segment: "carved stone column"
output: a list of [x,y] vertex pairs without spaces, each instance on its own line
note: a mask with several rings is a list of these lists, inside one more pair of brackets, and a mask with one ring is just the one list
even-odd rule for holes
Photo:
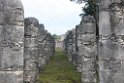
[[24,35],[24,13],[22,4],[20,0],[0,0],[0,83],[23,83],[23,54],[24,52],[23,47],[24,47],[23,43]]
[[78,53],[81,58],[81,67],[82,79],[81,77],[82,83],[96,83],[96,76],[97,78],[96,73],[96,55],[97,51],[95,50],[97,50],[96,37],[96,30],[95,21],[93,17],[91,16],[84,16],[82,19],[81,23],[80,24],[80,28],[78,28],[79,33],[78,31],[77,35],[78,33],[78,43],[77,41],[78,45]]
[[123,11],[124,7],[123,5],[124,3],[121,2],[121,0],[102,0],[100,4],[100,8],[99,21],[99,37],[100,35],[99,42],[99,69],[100,83],[124,83],[124,51],[124,18]]
[[26,18],[25,21],[25,31],[24,46],[24,83],[36,83],[37,79],[38,69],[38,31],[39,23],[37,19],[33,18]]

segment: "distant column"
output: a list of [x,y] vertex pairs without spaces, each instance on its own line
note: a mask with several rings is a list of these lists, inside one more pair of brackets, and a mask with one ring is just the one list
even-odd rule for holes
[[39,72],[41,72],[44,68],[45,65],[47,61],[47,55],[50,53],[47,52],[46,45],[46,41],[47,35],[46,37],[47,33],[45,29],[43,24],[40,24],[39,27],[39,31],[38,36],[39,34],[38,39],[39,43],[38,47],[39,45],[39,49],[38,53],[39,51],[38,60],[38,64]]
[[75,39],[76,47],[76,63],[77,71],[80,72],[81,72],[81,65],[82,67],[81,63],[82,65],[81,59],[82,55],[80,54],[81,50],[80,49],[81,45],[81,41],[79,40],[83,39],[81,37],[82,32],[81,34],[83,27],[82,29],[80,25],[77,25],[76,28],[76,34],[75,32],[76,38],[75,36],[76,40]]
[[35,18],[26,18],[25,21],[25,31],[24,46],[24,83],[36,83],[37,81],[38,67],[38,31],[39,23],[37,19]]
[[80,22],[80,27],[78,29],[79,32],[77,33],[79,34],[78,39],[78,43],[77,41],[78,45],[78,53],[81,59],[81,68],[82,78],[81,76],[82,83],[96,83],[96,67],[95,69],[96,65],[96,49],[97,51],[96,46],[97,48],[96,41],[96,30],[95,21],[93,17],[91,16],[84,16],[82,19],[81,24]]

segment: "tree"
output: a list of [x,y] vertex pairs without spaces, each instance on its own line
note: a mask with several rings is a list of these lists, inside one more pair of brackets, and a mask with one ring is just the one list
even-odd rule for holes
[[98,0],[69,0],[71,1],[75,1],[75,2],[80,4],[85,3],[85,5],[86,6],[82,7],[82,10],[85,12],[79,15],[82,16],[86,16],[90,15],[94,17],[96,25],[96,30],[97,40],[99,35],[97,34],[99,34],[99,30],[98,26],[99,18],[98,19],[99,15],[99,4]]
[[[76,2],[81,4],[82,3],[86,3],[82,10],[84,11],[84,14],[79,14],[82,16],[86,16],[90,15],[94,17],[96,26],[96,41],[98,45],[99,37],[99,27],[98,26],[99,20],[98,16],[99,18],[99,4],[98,0],[69,0],[72,1],[76,1]],[[99,82],[99,79],[97,67],[94,68],[96,68],[97,79],[97,83]],[[97,62],[98,60],[98,55],[96,55],[96,60]],[[97,63],[96,61],[96,65],[97,66],[98,66]]]
[[53,34],[53,38],[56,40],[60,40],[61,36],[59,35]]

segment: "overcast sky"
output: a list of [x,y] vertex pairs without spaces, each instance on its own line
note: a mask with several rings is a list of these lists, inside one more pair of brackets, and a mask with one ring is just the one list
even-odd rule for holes
[[54,34],[59,34],[57,35],[63,34],[68,30],[69,30],[75,27],[75,25],[79,24],[80,23],[80,19],[79,14],[82,13],[81,7],[83,6],[78,4],[77,4],[73,2],[71,2],[68,0],[22,0],[22,1],[24,8],[25,13],[25,17],[34,17],[38,19],[40,23],[44,24],[46,29],[51,33]]

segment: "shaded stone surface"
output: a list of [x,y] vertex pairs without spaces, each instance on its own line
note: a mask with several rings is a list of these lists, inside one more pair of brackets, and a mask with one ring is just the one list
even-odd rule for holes
[[43,24],[40,24],[39,29],[39,37],[38,35],[39,46],[38,44],[39,48],[38,53],[39,53],[38,58],[38,64],[39,72],[41,72],[44,67],[45,64],[49,61],[51,56],[54,55],[55,49],[55,43],[53,38],[50,33],[48,33],[45,29]]
[[80,72],[82,76],[81,79],[82,83],[96,83],[96,57],[97,51],[96,36],[96,32],[95,21],[93,17],[91,16],[84,16],[81,21],[80,25],[77,25],[76,28],[71,30],[66,33],[66,36],[64,41],[65,45],[65,50],[68,55],[69,62],[70,61],[74,62],[73,63],[76,67],[78,72]]
[[[47,32],[44,28],[44,25],[42,24],[39,25],[39,23],[37,19],[32,17],[28,18],[25,19],[25,23],[24,20],[24,12],[22,4],[20,0],[0,0],[0,83],[35,83],[38,81],[37,78],[38,73],[45,64],[49,61],[50,57],[54,54],[55,50],[54,46],[55,44],[54,40],[51,34]],[[25,29],[24,27],[25,24]],[[39,57],[40,56],[42,57]]]
[[26,18],[25,21],[25,32],[24,36],[25,34],[24,43],[24,82],[27,83],[35,83],[37,82],[38,68],[38,31],[39,23],[37,19],[36,18],[32,18],[32,17],[30,18]]
[[23,48],[24,30],[24,16],[23,12],[24,13],[22,4],[20,0],[0,0],[0,82],[3,83],[23,83],[23,50],[24,52]]
[[80,22],[80,27],[77,28],[77,39],[78,43],[77,41],[78,45],[77,43],[78,51],[78,56],[80,56],[81,60],[81,67],[82,79],[81,77],[82,83],[96,83],[96,67],[95,69],[96,65],[96,60],[95,62],[96,58],[96,49],[97,51],[96,46],[96,30],[94,18],[91,16],[84,16],[82,19],[81,24]]
[[72,48],[73,40],[73,34],[71,30],[69,32],[68,30],[68,34],[67,32],[65,43],[66,43],[66,52],[68,55],[69,62],[70,61],[72,61],[72,57],[73,47]]
[[[99,43],[99,69],[100,83],[124,83],[124,78],[123,80],[124,74],[124,55],[123,51],[124,49],[123,44],[124,28],[124,22],[123,24],[124,18],[123,12],[124,8],[122,4],[121,0],[103,0],[100,4],[99,27],[99,32],[100,30],[99,36],[100,34]],[[108,2],[110,3],[107,3]]]

